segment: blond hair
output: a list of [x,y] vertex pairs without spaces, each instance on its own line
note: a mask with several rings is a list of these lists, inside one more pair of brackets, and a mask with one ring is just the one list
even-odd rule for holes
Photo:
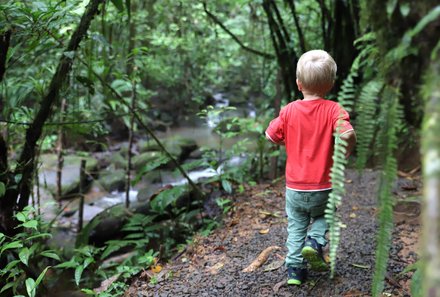
[[319,93],[328,92],[332,87],[336,76],[337,66],[333,58],[324,50],[312,50],[303,54],[298,61],[297,65],[296,74],[298,80],[306,90]]

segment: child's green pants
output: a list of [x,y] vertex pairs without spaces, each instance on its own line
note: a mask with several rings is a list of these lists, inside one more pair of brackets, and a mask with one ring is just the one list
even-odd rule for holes
[[[286,244],[288,251],[285,262],[287,267],[306,267],[301,252],[307,235],[308,236],[316,240],[322,246],[328,244],[324,236],[328,229],[324,214],[326,207],[330,190],[311,192],[303,192],[286,189],[286,211],[288,218],[288,234]],[[312,219],[312,223],[309,232],[307,229]]]

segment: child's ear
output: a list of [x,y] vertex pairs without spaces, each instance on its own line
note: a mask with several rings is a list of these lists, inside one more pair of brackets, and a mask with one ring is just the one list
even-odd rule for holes
[[297,79],[296,78],[296,83],[299,91],[301,92],[302,90],[302,86],[301,82]]

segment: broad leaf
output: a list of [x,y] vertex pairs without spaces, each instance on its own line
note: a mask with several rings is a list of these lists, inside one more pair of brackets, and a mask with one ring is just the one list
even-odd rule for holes
[[11,249],[14,249],[23,247],[22,243],[19,241],[15,241],[11,242],[3,246],[0,252],[1,255],[5,250]]
[[84,266],[80,265],[81,266],[77,266],[75,270],[74,276],[76,285],[79,286],[80,280],[81,282],[81,277],[84,270]]
[[36,288],[39,284],[40,284],[44,277],[47,271],[51,266],[47,266],[40,274],[37,279],[35,283]]
[[227,180],[226,179],[222,179],[221,184],[222,182],[222,186],[225,191],[230,194],[232,193],[232,187],[231,183]]
[[34,280],[35,279],[29,278],[25,280],[26,290],[29,297],[34,297],[36,292],[35,287],[36,289],[36,284]]
[[36,230],[37,230],[38,223],[39,222],[35,220],[32,220],[28,221],[24,223],[23,224],[24,227],[27,228],[32,228]]
[[60,261],[62,260],[60,258],[59,255],[54,252],[50,251],[44,251],[39,254],[45,257],[50,258]]
[[19,257],[20,261],[26,265],[27,267],[28,265],[28,261],[30,254],[29,248],[25,247],[21,249],[19,253]]

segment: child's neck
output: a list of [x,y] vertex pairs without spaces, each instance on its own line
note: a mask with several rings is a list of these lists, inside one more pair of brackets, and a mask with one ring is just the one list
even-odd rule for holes
[[324,98],[325,94],[311,93],[310,91],[310,93],[305,90],[302,91],[304,99],[303,100],[309,101]]
[[323,96],[317,94],[313,95],[309,95],[303,94],[303,98],[304,96],[303,100],[308,101],[320,99],[321,99],[325,96]]

